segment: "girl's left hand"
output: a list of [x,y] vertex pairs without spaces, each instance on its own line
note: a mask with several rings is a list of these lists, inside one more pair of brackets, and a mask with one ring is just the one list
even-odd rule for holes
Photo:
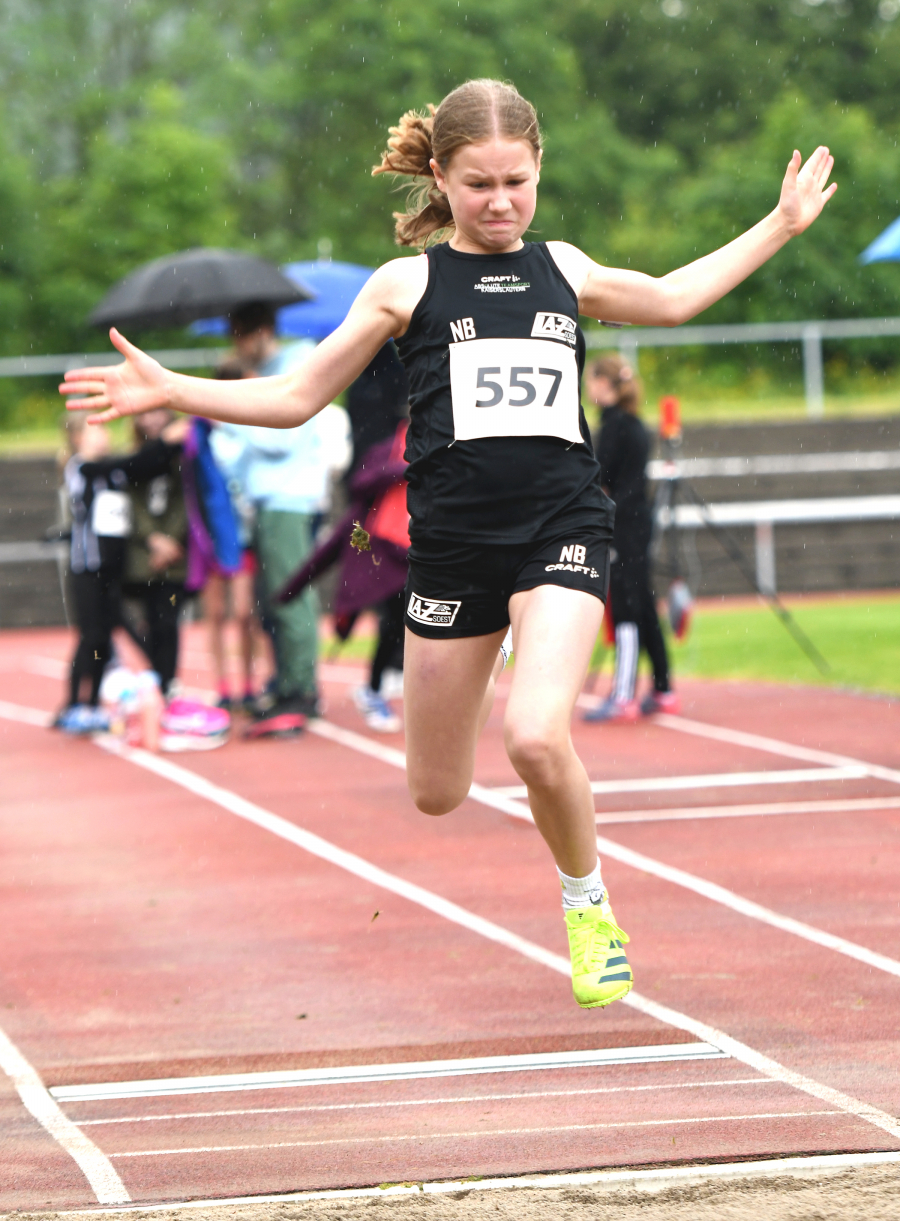
[[792,236],[800,234],[814,222],[837,189],[837,183],[825,187],[835,161],[827,147],[819,146],[803,166],[800,151],[795,150],[788,166],[782,186],[778,209]]

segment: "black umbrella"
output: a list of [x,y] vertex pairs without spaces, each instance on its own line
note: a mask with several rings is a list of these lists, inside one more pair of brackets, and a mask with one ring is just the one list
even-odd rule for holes
[[276,307],[312,299],[313,295],[285,277],[274,265],[254,256],[231,250],[197,248],[158,259],[143,266],[120,281],[91,313],[89,322],[102,329],[111,326],[145,329],[183,326],[198,319],[228,313],[251,303],[261,302]]

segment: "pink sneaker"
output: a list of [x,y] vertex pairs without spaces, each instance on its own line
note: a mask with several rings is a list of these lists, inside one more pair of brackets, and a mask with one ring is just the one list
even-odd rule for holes
[[195,737],[211,737],[223,734],[230,728],[231,718],[226,710],[184,698],[174,698],[167,706],[161,720],[161,729],[165,734],[188,735]]
[[650,691],[640,703],[640,713],[645,716],[661,713],[677,714],[681,707],[680,698],[675,691],[663,692]]
[[636,700],[624,701],[617,701],[610,697],[595,708],[585,712],[582,718],[585,722],[594,723],[610,722],[623,723],[634,723],[639,719],[640,711],[639,706]]

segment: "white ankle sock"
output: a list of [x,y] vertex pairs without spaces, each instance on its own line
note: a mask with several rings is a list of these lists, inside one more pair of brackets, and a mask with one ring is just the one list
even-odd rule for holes
[[605,889],[602,879],[599,860],[594,870],[587,877],[577,878],[571,877],[558,870],[562,891],[562,904],[564,910],[600,905],[607,900]]
[[500,651],[503,657],[503,662],[504,668],[508,663],[513,651],[512,627],[510,626],[504,639],[500,646]]

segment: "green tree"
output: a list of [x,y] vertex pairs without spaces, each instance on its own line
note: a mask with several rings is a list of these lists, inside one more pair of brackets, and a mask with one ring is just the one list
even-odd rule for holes
[[58,343],[82,341],[84,320],[92,307],[113,283],[146,261],[193,246],[241,245],[230,200],[232,155],[224,138],[199,132],[184,119],[182,100],[170,86],[157,85],[150,91],[143,112],[115,135],[104,128],[90,141],[84,173],[53,183],[38,220],[49,237],[36,307],[44,333],[53,335]]

